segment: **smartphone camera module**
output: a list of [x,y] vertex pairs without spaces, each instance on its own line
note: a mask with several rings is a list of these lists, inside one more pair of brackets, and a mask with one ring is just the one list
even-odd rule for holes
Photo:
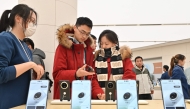
[[67,89],[68,87],[68,86],[67,82],[62,82],[61,85],[62,90],[63,89]]
[[111,82],[110,81],[107,85],[108,88],[112,89],[114,86],[115,85]]
[[41,92],[37,92],[36,94],[35,92],[34,99],[39,99],[41,96],[42,95]]
[[78,94],[78,98],[83,98],[85,94],[83,93],[85,92],[82,92]]
[[177,98],[177,93],[176,92],[172,92],[170,95],[170,99],[172,100],[176,100]]
[[131,93],[127,92],[123,95],[123,97],[126,101],[127,100],[131,97]]

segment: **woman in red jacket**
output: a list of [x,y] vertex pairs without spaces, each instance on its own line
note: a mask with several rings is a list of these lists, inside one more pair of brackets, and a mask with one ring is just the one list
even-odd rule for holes
[[131,59],[131,49],[126,46],[119,47],[119,43],[117,34],[113,31],[109,30],[104,30],[100,35],[98,41],[100,49],[100,50],[97,51],[95,55],[95,65],[97,76],[97,77],[100,87],[102,87],[103,90],[105,86],[105,81],[116,81],[122,79],[131,79],[135,80],[136,79],[136,75],[135,74],[132,70],[133,69],[133,65]]
[[[96,76],[90,76],[94,74],[95,73],[88,72],[84,70],[86,64],[92,66],[94,57],[93,54],[93,50],[90,45],[93,43],[93,39],[90,37],[90,33],[92,28],[92,22],[89,18],[83,17],[79,17],[74,27],[67,24],[62,26],[57,30],[57,34],[59,43],[58,47],[57,47],[54,59],[53,75],[54,81],[54,99],[58,99],[60,98],[60,94],[59,81],[62,80],[69,80],[71,84],[73,80],[81,79],[87,79],[92,80],[92,98],[97,98],[98,93],[103,93],[103,91],[100,87],[95,77]],[[101,99],[99,95],[98,97],[100,99]]]

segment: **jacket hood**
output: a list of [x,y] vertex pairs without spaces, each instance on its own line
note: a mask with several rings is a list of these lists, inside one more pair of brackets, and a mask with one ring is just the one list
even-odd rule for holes
[[[127,58],[131,58],[132,57],[132,53],[130,48],[127,46],[121,46],[119,50],[123,61],[124,60]],[[100,50],[97,50],[95,53],[95,60],[96,58],[100,52]]]
[[45,53],[41,50],[37,48],[33,49],[35,50],[32,50],[33,55],[37,55],[41,57],[43,59],[47,58],[46,57]]
[[[142,71],[135,65],[134,64],[135,69],[140,70],[138,71]],[[144,72],[146,68],[143,64],[143,67],[142,72]]]
[[[74,37],[74,31],[73,26],[70,25],[70,24],[66,24],[61,26],[57,29],[57,36],[59,43],[60,44],[67,48],[71,48],[73,44],[73,42],[70,38],[69,40],[69,37]],[[83,46],[89,45],[93,45],[94,43],[94,42],[92,38],[93,37],[89,37],[83,44],[85,45]]]

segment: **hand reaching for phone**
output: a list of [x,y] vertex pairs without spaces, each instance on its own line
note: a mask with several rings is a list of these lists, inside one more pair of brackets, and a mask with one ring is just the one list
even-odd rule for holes
[[96,73],[94,72],[89,72],[85,71],[85,69],[87,65],[86,64],[84,65],[80,68],[77,70],[76,75],[78,77],[82,77],[92,75]]
[[44,68],[40,65],[35,65],[34,69],[33,67],[34,72],[33,70],[33,74],[32,77],[33,75],[32,79],[41,80],[39,79],[43,76],[44,72]]
[[97,93],[97,97],[101,100],[105,100],[105,94],[100,94],[102,93],[98,94]]

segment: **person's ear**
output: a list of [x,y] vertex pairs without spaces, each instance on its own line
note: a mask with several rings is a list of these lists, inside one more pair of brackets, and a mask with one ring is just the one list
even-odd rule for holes
[[20,16],[16,15],[15,18],[16,23],[18,23],[22,24],[22,21],[20,20],[22,20]]
[[75,24],[73,27],[74,32],[75,31],[76,31],[77,28]]
[[32,49],[32,46],[30,45],[28,45],[29,49],[33,50]]

